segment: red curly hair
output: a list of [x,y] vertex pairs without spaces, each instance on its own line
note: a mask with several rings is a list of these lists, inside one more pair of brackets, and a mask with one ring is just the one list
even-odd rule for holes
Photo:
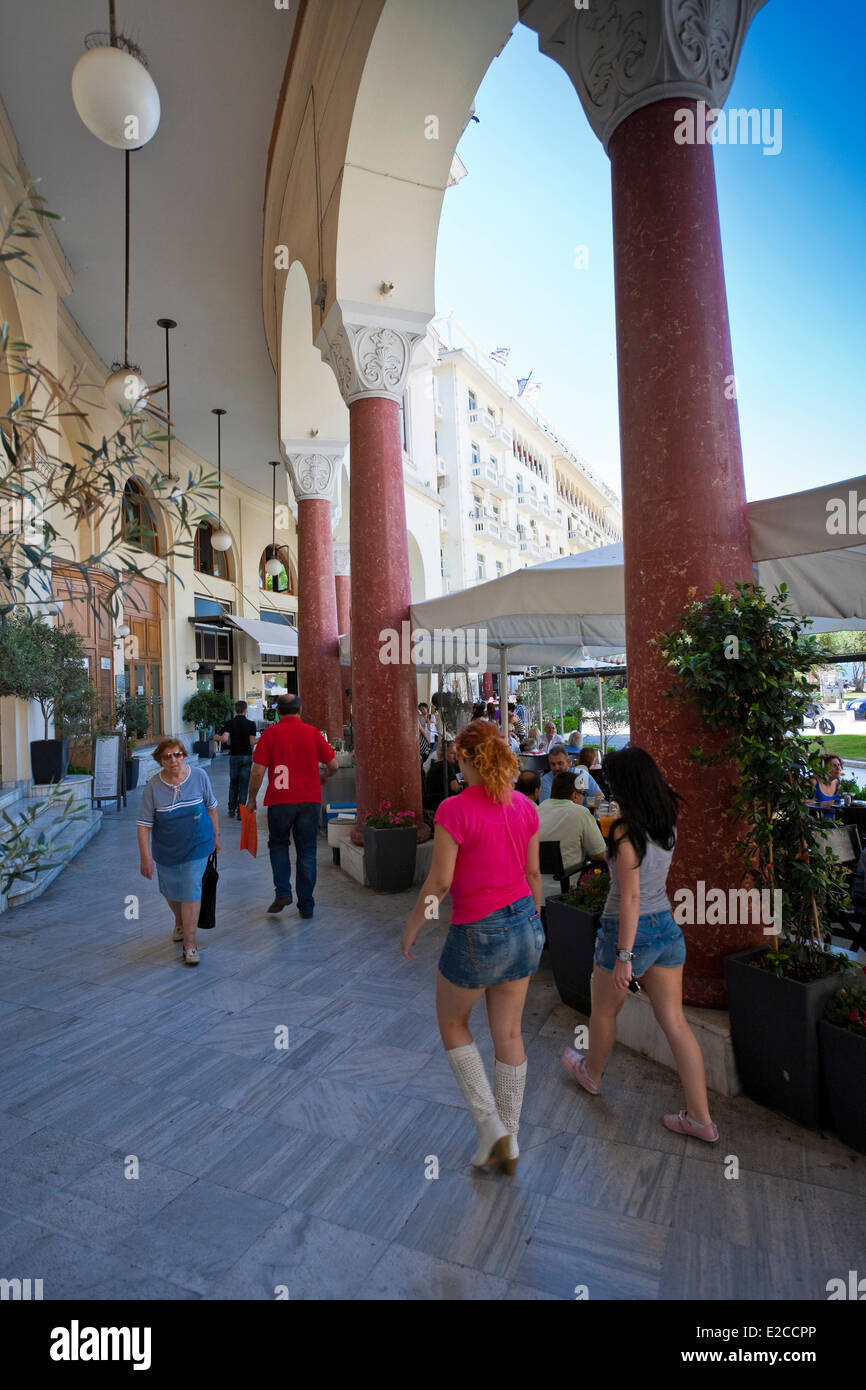
[[470,761],[482,778],[484,787],[494,802],[502,802],[509,799],[519,769],[518,760],[502,737],[498,728],[485,719],[478,719],[472,721],[459,732],[456,739],[456,749],[458,757]]

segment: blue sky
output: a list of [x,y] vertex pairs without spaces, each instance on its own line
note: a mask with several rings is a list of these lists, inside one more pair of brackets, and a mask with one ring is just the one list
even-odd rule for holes
[[[855,0],[833,7],[834,20],[807,0],[771,0],[751,24],[728,105],[782,110],[782,149],[775,157],[752,145],[715,146],[718,193],[748,496],[760,498],[866,473],[866,350],[866,180],[858,99],[866,34],[866,6]],[[458,149],[470,175],[446,194],[437,248],[436,312],[449,313],[487,350],[510,345],[509,371],[544,383],[535,403],[597,471],[620,490],[609,161],[583,114],[578,98],[562,70],[538,52],[536,36],[521,26],[489,69],[475,101],[481,124],[470,123]],[[575,247],[588,248],[588,266],[575,268]]]

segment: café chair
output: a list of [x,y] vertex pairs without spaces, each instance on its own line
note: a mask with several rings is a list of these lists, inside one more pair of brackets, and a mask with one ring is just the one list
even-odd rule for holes
[[553,841],[539,841],[540,872],[556,878],[560,884],[560,890],[563,895],[569,891],[569,881],[574,874],[581,873],[585,867],[585,860],[565,868],[562,861],[561,844],[557,839]]
[[847,870],[848,886],[852,901],[852,909],[833,908],[831,924],[835,933],[850,941],[854,950],[866,950],[866,893],[855,880],[855,870],[861,857],[862,845],[856,825],[835,824],[826,836],[815,836],[819,847],[830,851]]

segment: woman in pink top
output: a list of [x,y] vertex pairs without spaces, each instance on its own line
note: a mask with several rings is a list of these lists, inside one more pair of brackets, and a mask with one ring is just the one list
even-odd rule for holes
[[[436,997],[437,1016],[446,1055],[477,1126],[478,1148],[472,1162],[478,1168],[498,1160],[509,1174],[514,1172],[518,1156],[517,1135],[527,1067],[521,1032],[522,1014],[530,978],[536,972],[544,942],[539,912],[542,894],[538,844],[538,813],[533,802],[512,790],[518,761],[495,727],[485,720],[474,720],[457,735],[456,750],[466,790],[442,803],[437,811],[432,867],[404,930],[401,945],[405,958],[416,960],[412,950],[431,903],[437,904],[450,892],[452,900],[451,926],[440,958]],[[472,1010],[483,993],[486,997],[487,1016],[495,1051],[495,1096],[468,1025]]]

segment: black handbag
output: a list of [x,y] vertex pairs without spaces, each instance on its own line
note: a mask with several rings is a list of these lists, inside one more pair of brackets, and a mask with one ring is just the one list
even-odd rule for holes
[[215,925],[216,893],[219,876],[217,869],[217,854],[215,850],[209,856],[202,880],[200,912],[197,926],[202,929],[213,929]]

